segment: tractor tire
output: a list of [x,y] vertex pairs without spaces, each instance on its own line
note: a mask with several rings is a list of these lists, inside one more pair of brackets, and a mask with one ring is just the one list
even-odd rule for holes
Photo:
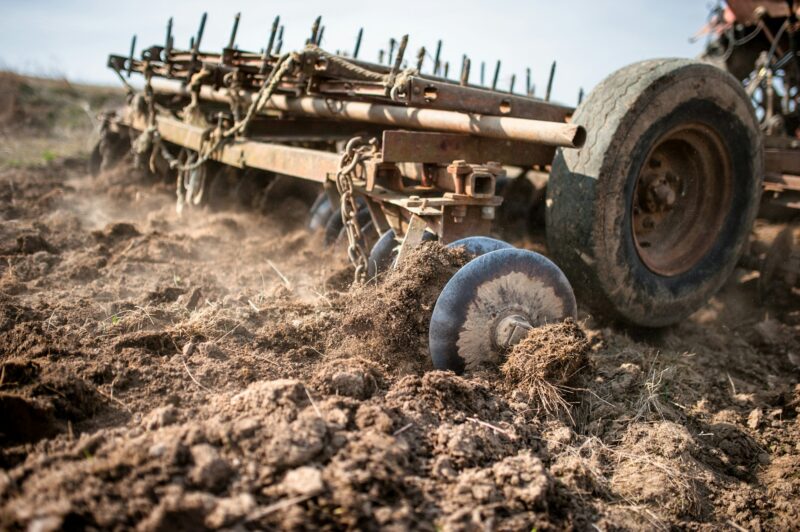
[[606,78],[577,109],[571,121],[586,127],[588,138],[580,150],[560,149],[556,153],[547,190],[546,217],[548,247],[554,260],[562,268],[581,299],[600,314],[638,326],[663,327],[683,320],[717,292],[732,272],[744,248],[759,205],[763,174],[762,139],[754,111],[739,82],[731,75],[707,64],[681,58],[644,61],[625,67]]

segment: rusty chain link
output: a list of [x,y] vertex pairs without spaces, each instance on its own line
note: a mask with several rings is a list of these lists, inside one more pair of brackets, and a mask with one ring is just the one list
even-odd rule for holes
[[366,241],[357,220],[358,206],[353,181],[362,177],[364,173],[364,162],[374,156],[377,150],[377,139],[372,139],[368,141],[360,137],[355,137],[348,142],[340,160],[336,176],[336,184],[340,197],[340,206],[341,216],[348,241],[348,256],[355,269],[355,282],[362,282],[366,280],[368,261],[368,254]]

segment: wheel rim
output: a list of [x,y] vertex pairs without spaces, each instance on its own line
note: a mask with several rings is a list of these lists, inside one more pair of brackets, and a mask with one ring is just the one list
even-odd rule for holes
[[686,124],[673,129],[658,140],[650,151],[638,176],[632,200],[632,232],[637,253],[647,268],[659,275],[676,276],[692,269],[712,248],[725,220],[732,198],[732,171],[730,155],[718,135],[709,127],[699,124]]

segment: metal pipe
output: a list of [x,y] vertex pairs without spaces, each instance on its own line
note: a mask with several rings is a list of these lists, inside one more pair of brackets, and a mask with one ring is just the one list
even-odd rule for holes
[[[474,114],[460,112],[400,106],[385,105],[353,101],[338,101],[307,96],[298,98],[275,94],[266,103],[264,108],[302,115],[372,123],[398,127],[405,127],[475,135],[484,137],[531,142],[545,145],[577,148],[583,145],[586,135],[585,129],[576,124]],[[230,101],[227,89],[215,89],[204,84],[201,88],[200,98],[226,103]],[[184,90],[163,86],[158,87],[160,91],[185,94]],[[247,93],[246,99],[252,101],[255,93]]]

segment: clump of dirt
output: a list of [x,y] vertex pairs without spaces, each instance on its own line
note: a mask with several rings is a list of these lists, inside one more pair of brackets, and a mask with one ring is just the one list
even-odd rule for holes
[[380,282],[358,287],[351,291],[343,309],[340,325],[329,337],[327,344],[329,356],[339,358],[358,356],[374,361],[391,373],[400,375],[421,372],[432,369],[427,349],[427,336],[430,319],[438,295],[451,276],[470,259],[463,249],[452,250],[436,242],[426,242],[410,253],[400,267],[387,273]]
[[588,366],[589,343],[584,333],[574,320],[568,318],[565,322],[549,324],[531,329],[527,336],[512,349],[500,369],[504,379],[504,387],[524,399],[539,404],[548,413],[569,412],[569,406],[562,396],[562,390],[576,381],[580,372]]

